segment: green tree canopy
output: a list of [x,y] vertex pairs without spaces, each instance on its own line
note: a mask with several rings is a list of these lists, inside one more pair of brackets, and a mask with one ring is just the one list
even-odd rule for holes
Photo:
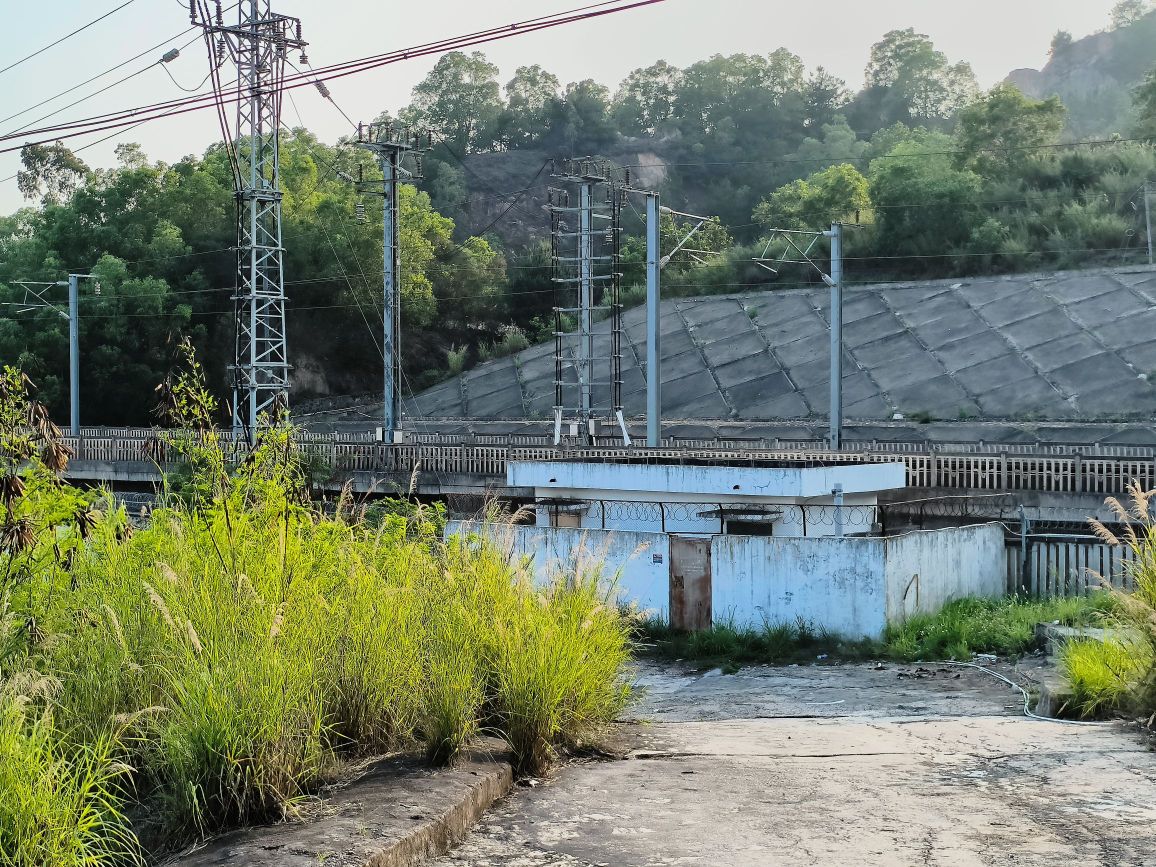
[[972,68],[966,62],[951,63],[943,52],[937,50],[927,36],[909,28],[889,32],[872,48],[870,61],[866,70],[866,80],[869,94],[879,106],[880,126],[896,122],[932,121],[951,117],[976,94],[978,88]]
[[1042,101],[1030,99],[1012,84],[1000,85],[961,111],[956,138],[960,153],[958,164],[988,176],[1003,174],[1016,170],[1043,148],[1057,143],[1064,128],[1066,109],[1056,96]]
[[482,52],[467,53],[455,51],[442,55],[431,72],[414,88],[411,104],[402,119],[417,125],[431,127],[446,137],[459,152],[486,150],[493,144],[494,126],[503,108],[498,80],[498,67],[489,62]]
[[797,180],[779,189],[755,208],[752,219],[765,231],[778,228],[821,230],[838,221],[856,221],[861,213],[870,207],[868,180],[852,165],[840,164],[816,173],[804,180]]

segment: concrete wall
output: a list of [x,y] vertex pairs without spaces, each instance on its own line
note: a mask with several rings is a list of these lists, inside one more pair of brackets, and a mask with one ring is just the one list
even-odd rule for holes
[[[519,526],[515,528],[501,528],[501,532],[509,532],[509,541],[514,555],[533,557],[535,575],[539,581],[549,580],[552,576],[577,564],[585,566],[593,562],[601,562],[603,575],[608,583],[615,580],[619,601],[624,603],[635,602],[643,611],[650,611],[665,620],[669,618],[669,536],[664,534]],[[478,533],[486,526],[468,522],[449,522],[446,535]]]
[[950,601],[970,596],[995,597],[1003,595],[1007,587],[1004,530],[999,523],[911,533],[885,540],[887,599],[886,613],[889,622],[899,622],[915,613],[935,613]]
[[767,537],[717,536],[712,539],[712,599],[714,623],[732,622],[739,627],[760,627],[765,623],[793,623],[799,618],[848,637],[879,636],[885,627],[886,592],[883,539],[819,538],[796,539]]
[[746,499],[828,497],[836,484],[842,484],[846,494],[901,489],[906,485],[906,466],[900,462],[811,467],[801,466],[766,467],[549,461],[511,461],[507,467],[507,484],[514,487],[532,487],[542,496],[559,496],[577,492],[582,499],[635,499],[628,494],[664,493],[666,501],[716,501],[721,498]]
[[[714,535],[711,542],[712,606],[714,624],[731,623],[740,628],[759,628],[768,623],[793,623],[798,619],[849,637],[879,637],[888,623],[897,623],[916,612],[933,613],[950,601],[967,596],[997,596],[1003,594],[1006,580],[1003,529],[997,524],[912,533],[896,538],[793,538]],[[531,555],[538,580],[544,580],[577,562],[601,561],[606,579],[617,577],[618,597],[667,619],[669,615],[670,536],[662,533],[518,526],[497,531],[508,538],[514,555]],[[450,523],[447,534],[486,531],[485,525]]]

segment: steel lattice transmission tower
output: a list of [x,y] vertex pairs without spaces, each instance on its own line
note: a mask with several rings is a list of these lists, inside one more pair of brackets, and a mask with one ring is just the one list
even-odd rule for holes
[[[279,152],[279,135],[286,56],[290,50],[304,50],[299,19],[271,12],[270,0],[239,0],[236,23],[226,23],[220,0],[210,10],[207,0],[190,0],[190,20],[204,31],[223,136],[233,170],[236,205],[236,280],[233,298],[236,318],[236,338],[233,371],[233,430],[248,430],[250,437],[262,420],[274,417],[286,410],[289,382],[284,289]],[[221,70],[229,60],[236,69],[235,82],[222,76]],[[232,124],[227,106],[230,101],[237,102]]]

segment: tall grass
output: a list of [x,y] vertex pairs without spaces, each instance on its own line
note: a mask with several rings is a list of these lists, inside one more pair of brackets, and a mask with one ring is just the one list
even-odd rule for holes
[[[508,739],[521,772],[539,771],[559,747],[576,742],[616,716],[627,696],[628,627],[597,576],[567,573],[545,587],[534,586],[528,566],[485,539],[440,539],[441,519],[420,507],[366,510],[343,498],[334,514],[324,514],[304,498],[305,480],[287,429],[268,429],[244,460],[235,464],[207,423],[214,408],[195,376],[169,383],[168,398],[185,432],[170,440],[191,469],[181,487],[167,492],[146,525],[132,533],[123,512],[107,501],[83,525],[83,538],[58,562],[47,534],[22,549],[30,566],[17,589],[20,622],[30,622],[13,654],[57,688],[36,715],[24,704],[0,704],[0,759],[0,788],[13,768],[46,782],[0,793],[0,841],[46,857],[12,864],[60,864],[35,828],[68,828],[69,811],[103,820],[77,819],[95,842],[82,864],[113,864],[131,840],[119,819],[122,801],[157,824],[156,840],[168,844],[290,814],[349,760],[399,750],[424,750],[437,761],[451,762],[482,730]],[[4,799],[16,797],[27,806],[18,811]],[[6,654],[0,634],[0,672]]]
[[[1156,522],[1152,507],[1156,491],[1146,491],[1136,480],[1127,487],[1127,500],[1123,502],[1114,497],[1107,498],[1106,503],[1122,530],[1114,532],[1098,520],[1090,521],[1094,532],[1107,544],[1129,548],[1131,556],[1123,563],[1134,586],[1132,593],[1110,590],[1120,609],[1115,622],[1117,635],[1104,642],[1078,642],[1068,645],[1063,651],[1061,661],[1072,685],[1078,709],[1087,716],[1107,710],[1125,708],[1148,714],[1156,720]],[[1110,585],[1101,575],[1102,584]]]
[[70,743],[56,728],[50,711],[8,689],[0,691],[0,865],[8,867],[88,867],[95,864],[139,864],[139,848],[124,819],[121,783],[127,769],[115,760],[115,745],[111,736],[81,745]]
[[1071,707],[1077,714],[1084,717],[1100,716],[1107,712],[1123,710],[1130,705],[1138,683],[1152,663],[1152,650],[1141,642],[1110,637],[1106,641],[1080,640],[1069,642],[1062,648],[1059,659],[1061,668],[1072,689]]

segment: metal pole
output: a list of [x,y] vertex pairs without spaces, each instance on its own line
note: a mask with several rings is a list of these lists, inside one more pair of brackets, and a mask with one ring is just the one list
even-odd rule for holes
[[580,413],[583,427],[587,429],[592,409],[592,392],[591,378],[593,350],[592,319],[593,293],[593,183],[584,181],[581,185],[581,200],[580,209],[581,223],[580,246],[580,317],[578,351],[578,361],[580,392]]
[[842,224],[834,223],[830,231],[831,247],[831,271],[829,281],[831,293],[830,370],[830,425],[829,442],[831,450],[840,450],[842,445],[843,409],[842,386],[843,302],[842,287],[843,275]]
[[648,193],[646,208],[647,258],[647,335],[646,352],[647,374],[647,445],[651,448],[658,448],[661,444],[661,411],[660,331],[661,271],[660,228],[660,197],[658,193]]
[[391,150],[382,155],[384,210],[384,245],[383,367],[384,375],[383,398],[383,434],[386,442],[394,443],[397,419],[396,344],[396,308],[398,288],[396,282],[398,271],[397,219],[397,169],[398,155],[396,150]]
[[79,274],[70,274],[68,278],[69,308],[68,322],[69,330],[70,401],[70,432],[73,437],[78,437],[80,433],[79,359],[78,297]]
[[844,502],[844,490],[842,484],[836,484],[832,490],[835,513],[834,518],[834,526],[835,536],[839,538],[843,538],[845,534],[844,525],[843,506]]
[[1019,506],[1020,528],[1021,570],[1021,577],[1019,590],[1024,591],[1030,589],[1031,551],[1029,537],[1030,523],[1027,517],[1025,508],[1022,504]]
[[1144,187],[1144,199],[1146,226],[1148,257],[1148,262],[1150,266],[1156,263],[1156,257],[1154,257],[1154,241],[1152,231],[1151,204],[1151,198],[1150,194],[1151,186],[1150,182],[1146,181]]

